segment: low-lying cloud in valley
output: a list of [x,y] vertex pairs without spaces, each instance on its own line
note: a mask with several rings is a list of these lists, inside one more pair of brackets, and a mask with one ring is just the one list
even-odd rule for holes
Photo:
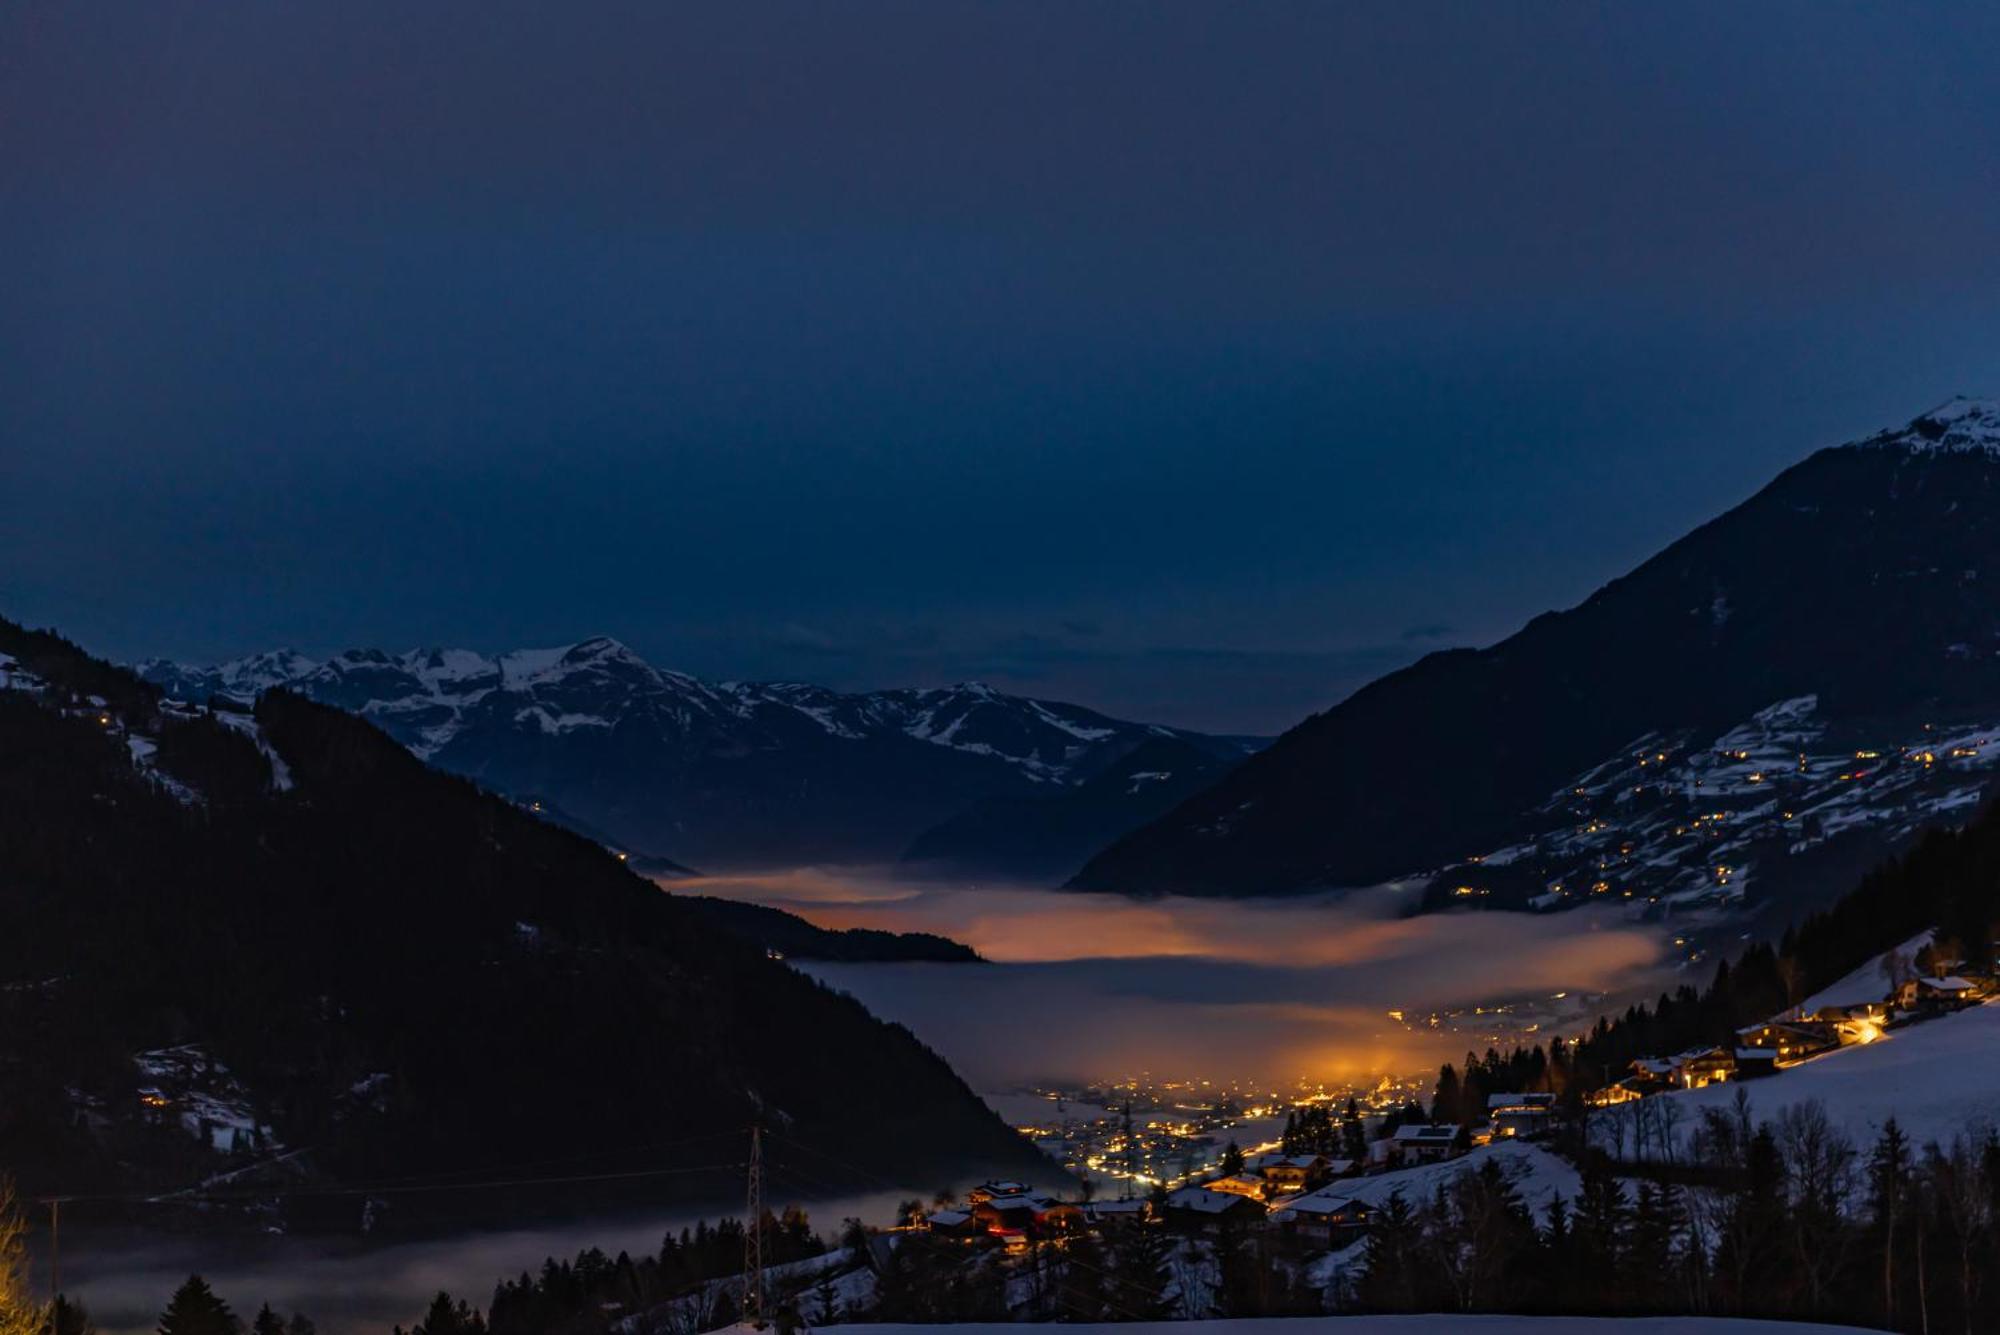
[[1547,916],[1472,912],[1403,917],[1411,893],[1394,887],[1274,900],[1127,899],[1009,886],[916,881],[867,871],[804,869],[671,883],[674,891],[747,899],[793,910],[824,926],[936,932],[972,945],[993,964],[806,965],[814,974],[855,995],[881,1017],[906,1024],[982,1088],[1050,1078],[1102,1078],[1141,1073],[1206,1078],[1328,1079],[1417,1070],[1487,1045],[1485,1019],[1432,1030],[1422,1019],[1433,1012],[1506,1002],[1533,1006],[1504,1022],[1580,1027],[1591,1020],[1584,997],[1656,986],[1663,972],[1662,934],[1610,906]]

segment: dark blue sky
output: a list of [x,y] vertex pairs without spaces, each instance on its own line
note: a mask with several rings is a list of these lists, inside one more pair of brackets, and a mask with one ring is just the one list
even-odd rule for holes
[[0,609],[122,656],[449,642],[491,649],[611,632],[660,662],[711,675],[803,677],[849,687],[983,678],[1128,714],[1212,727],[1276,729],[1431,646],[1489,641],[1545,606],[1568,604],[1817,446],[1906,419],[1954,392],[2000,392],[2000,9],[1990,5],[962,4],[253,4],[13,5],[0,12]]

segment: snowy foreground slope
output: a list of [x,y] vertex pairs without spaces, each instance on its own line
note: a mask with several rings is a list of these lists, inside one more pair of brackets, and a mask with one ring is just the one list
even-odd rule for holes
[[[1945,1143],[1972,1123],[1995,1121],[2000,1105],[2000,1004],[1990,1004],[1888,1033],[1872,1044],[1842,1048],[1763,1080],[1666,1094],[1599,1113],[1593,1119],[1592,1136],[1609,1145],[1623,1128],[1629,1153],[1637,1153],[1636,1118],[1659,1118],[1665,1106],[1673,1107],[1675,1142],[1684,1148],[1704,1109],[1730,1110],[1738,1089],[1746,1092],[1754,1120],[1773,1120],[1786,1108],[1816,1099],[1831,1119],[1864,1148],[1891,1115],[1918,1145],[1933,1138]],[[1643,1152],[1656,1158],[1656,1148]]]
[[[1418,1335],[1427,1331],[1464,1332],[1468,1335],[1664,1335],[1817,1335],[1862,1330],[1858,1327],[1740,1319],[1676,1317],[1636,1318],[1426,1314],[1399,1316],[1312,1317],[1108,1324],[1079,1323],[1062,1327],[1075,1335],[1378,1335]],[[956,1325],[841,1325],[843,1335],[905,1335],[933,1331],[941,1335],[1018,1335],[1019,1325],[973,1323]]]
[[1360,1178],[1338,1179],[1314,1194],[1318,1198],[1354,1200],[1380,1207],[1399,1191],[1411,1205],[1420,1204],[1463,1173],[1479,1171],[1488,1161],[1494,1162],[1531,1212],[1539,1219],[1544,1215],[1551,1200],[1559,1196],[1566,1202],[1573,1201],[1581,1189],[1580,1175],[1568,1161],[1534,1144],[1520,1141],[1502,1141],[1476,1148],[1459,1158]]

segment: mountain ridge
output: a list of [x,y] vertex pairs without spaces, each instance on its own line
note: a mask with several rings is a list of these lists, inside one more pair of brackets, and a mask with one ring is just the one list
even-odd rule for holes
[[1102,849],[1070,883],[1075,888],[1145,894],[1250,895],[1376,883],[1419,874],[1532,835],[1532,810],[1563,783],[1658,731],[1717,737],[1762,709],[1811,694],[1828,720],[2000,707],[2000,403],[1956,398],[1902,427],[1810,454],[1739,505],[1708,521],[1569,609],[1543,613],[1491,648],[1443,650],[1369,684],[1338,705],[1309,717],[1205,791]]
[[[1228,763],[1247,753],[1245,741],[1112,718],[1081,706],[1005,694],[983,683],[851,693],[799,682],[710,681],[656,667],[615,639],[600,635],[565,646],[488,655],[455,649],[351,650],[320,660],[281,648],[202,668],[154,658],[136,665],[140,675],[182,699],[249,698],[279,686],[366,717],[428,762],[512,795],[543,797],[610,840],[704,869],[765,867],[794,862],[892,862],[935,827],[984,802],[1055,794],[1079,786],[1149,740],[1169,737]],[[1114,809],[1098,810],[1098,840],[1154,812],[1137,806],[1128,817]],[[1086,838],[1065,872],[1094,844]]]
[[[0,905],[12,930],[0,934],[0,1157],[25,1167],[30,1189],[179,1190],[227,1172],[245,1191],[371,1181],[445,1166],[546,1158],[554,1145],[644,1192],[731,1190],[736,1164],[717,1164],[716,1136],[731,1143],[757,1119],[879,1177],[1046,1169],[1047,1165],[913,1035],[783,964],[696,905],[634,875],[602,848],[462,779],[435,771],[367,722],[283,689],[265,690],[250,713],[189,704],[48,634],[0,624]],[[595,1187],[557,1182],[522,1209],[588,1195]],[[422,1213],[421,1200],[397,1195],[398,1211]],[[707,1149],[656,1149],[692,1137]]]

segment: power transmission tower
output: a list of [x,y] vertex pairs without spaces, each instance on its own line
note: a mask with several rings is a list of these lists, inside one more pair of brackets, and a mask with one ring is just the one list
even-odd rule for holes
[[1136,1185],[1138,1154],[1132,1119],[1131,1101],[1128,1097],[1123,1106],[1121,1126],[1126,1169],[1124,1183],[1123,1199],[1132,1199]]
[[766,1326],[762,1237],[763,1199],[763,1173],[760,1126],[751,1126],[751,1145],[748,1165],[743,1290],[743,1320],[760,1331]]

